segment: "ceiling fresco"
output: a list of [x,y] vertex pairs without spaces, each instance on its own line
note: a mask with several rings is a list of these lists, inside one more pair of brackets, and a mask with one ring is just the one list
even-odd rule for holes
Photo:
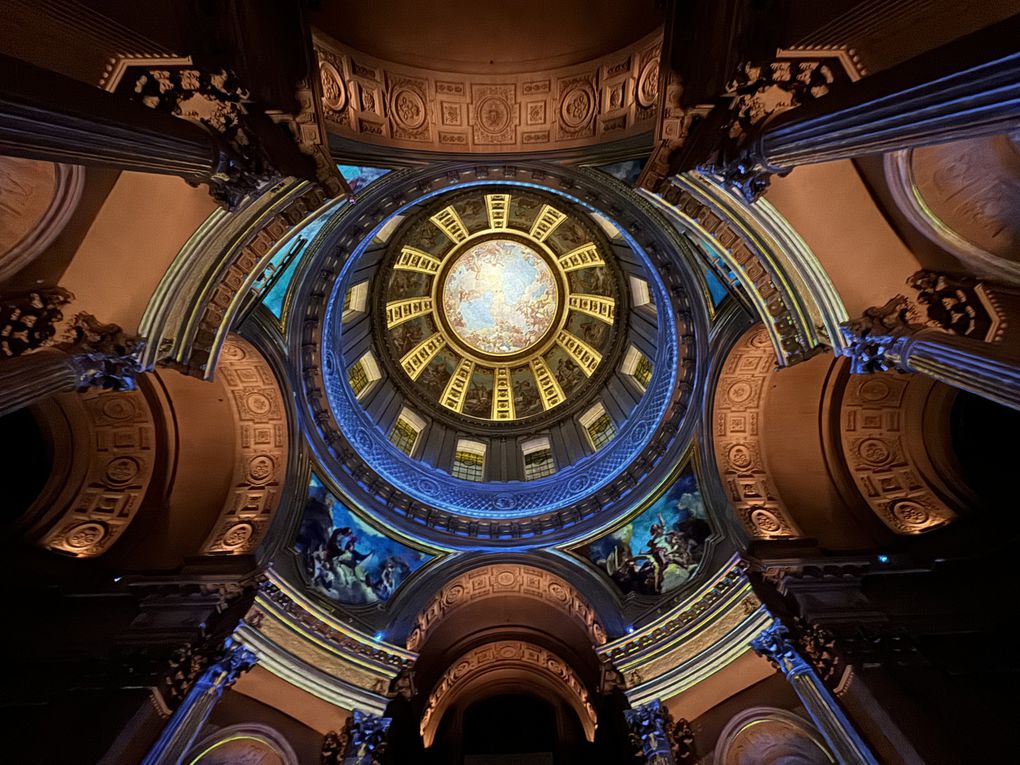
[[425,211],[408,222],[389,245],[378,302],[384,312],[379,322],[394,370],[407,385],[438,411],[490,422],[519,421],[555,409],[577,395],[608,361],[625,326],[625,297],[619,273],[603,234],[566,205],[528,189],[488,187],[470,190]]
[[432,556],[403,544],[365,522],[324,486],[320,479],[313,475],[310,481],[302,519],[295,541],[295,546],[305,575],[313,590],[344,605],[364,605],[386,601],[412,573],[429,561]]
[[623,594],[636,593],[640,595],[656,596],[671,592],[691,579],[704,555],[707,540],[711,533],[697,479],[689,464],[672,485],[638,515],[622,527],[581,547],[576,550],[610,577]]
[[471,348],[481,353],[494,355],[519,353],[535,345],[551,327],[556,317],[559,301],[558,292],[551,267],[532,249],[523,243],[502,239],[490,239],[474,246],[458,258],[449,271],[442,289],[442,306],[450,326],[456,336]]

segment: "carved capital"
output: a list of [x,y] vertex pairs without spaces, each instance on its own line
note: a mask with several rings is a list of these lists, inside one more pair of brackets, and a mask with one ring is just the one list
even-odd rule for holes
[[70,355],[79,375],[78,391],[83,391],[93,387],[118,391],[132,390],[136,388],[135,378],[145,371],[139,359],[144,343],[142,339],[128,335],[116,324],[102,324],[92,314],[80,313],[74,317],[68,330],[67,339],[60,347]]
[[808,668],[807,664],[797,651],[795,643],[787,627],[778,622],[774,622],[752,641],[749,646],[759,655],[769,660],[773,665],[787,676]]
[[914,309],[905,296],[898,295],[880,307],[867,308],[862,317],[840,324],[840,330],[846,344],[839,353],[851,360],[851,373],[856,374],[870,374],[899,369],[898,365],[903,357],[903,350],[910,336],[924,327],[913,321]]
[[673,765],[673,754],[669,732],[673,722],[669,712],[657,699],[638,707],[624,712],[629,729],[631,743],[635,756],[642,758],[643,762],[659,765]]
[[133,96],[149,107],[201,125],[216,138],[219,148],[216,167],[208,178],[195,179],[208,184],[211,196],[229,212],[238,209],[244,200],[266,185],[280,180],[281,174],[272,165],[264,148],[258,131],[248,116],[249,94],[233,74],[224,70],[209,72],[187,68],[169,68],[143,72],[134,82]]

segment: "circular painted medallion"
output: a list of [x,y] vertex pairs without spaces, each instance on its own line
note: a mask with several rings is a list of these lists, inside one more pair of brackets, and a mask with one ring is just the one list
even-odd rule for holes
[[558,298],[557,284],[551,268],[534,250],[521,242],[503,239],[491,239],[475,245],[463,253],[451,267],[442,290],[442,306],[451,330],[467,346],[483,354],[500,355],[514,354],[527,350],[540,341],[550,329],[557,316]]

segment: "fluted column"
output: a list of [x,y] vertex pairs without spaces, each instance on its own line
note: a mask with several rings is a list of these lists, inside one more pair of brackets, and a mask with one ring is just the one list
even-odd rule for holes
[[765,123],[757,135],[747,136],[744,152],[711,168],[752,201],[766,189],[770,174],[784,174],[796,166],[893,151],[1014,130],[1020,127],[1020,54],[1016,42],[1020,37],[1020,16],[1016,16],[879,73],[843,86],[812,102],[790,110]]
[[96,387],[111,390],[134,390],[135,378],[144,372],[137,358],[143,346],[142,341],[126,335],[116,324],[103,325],[87,314],[76,316],[71,328],[75,339],[57,346],[43,348],[12,358],[0,361],[0,417],[54,395]]
[[140,765],[178,765],[193,744],[196,737],[208,718],[223,692],[235,682],[241,674],[256,665],[256,657],[250,650],[228,637],[223,657],[211,665],[201,674],[171,717],[160,736]]
[[750,643],[752,648],[757,654],[766,658],[783,673],[841,765],[878,765],[878,761],[856,731],[835,699],[805,659],[799,654],[786,628],[780,622],[775,622]]
[[198,125],[158,111],[96,87],[6,56],[0,56],[0,153],[33,159],[76,164],[108,166],[126,170],[177,175],[193,182],[206,181],[214,175],[225,158],[217,141],[211,132]]
[[910,323],[906,319],[906,301],[900,297],[879,308],[869,308],[863,317],[840,326],[846,345],[840,352],[851,360],[851,373],[866,374],[893,370],[926,374],[936,380],[1015,409],[1020,409],[1020,358],[996,344]]

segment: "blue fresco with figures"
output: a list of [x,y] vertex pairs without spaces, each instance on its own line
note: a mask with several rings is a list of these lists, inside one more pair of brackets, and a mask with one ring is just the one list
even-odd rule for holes
[[359,192],[371,183],[389,173],[389,169],[376,167],[352,165],[338,165],[337,167],[351,188],[355,193]]
[[668,489],[645,510],[626,525],[582,547],[579,551],[605,572],[624,594],[660,595],[674,590],[687,582],[696,570],[704,554],[706,541],[711,533],[698,483],[689,465]]
[[361,519],[326,488],[318,477],[313,475],[310,482],[304,513],[295,543],[307,576],[313,589],[343,604],[354,605],[370,604],[388,600],[396,589],[415,571],[433,557],[407,546],[387,536]]

